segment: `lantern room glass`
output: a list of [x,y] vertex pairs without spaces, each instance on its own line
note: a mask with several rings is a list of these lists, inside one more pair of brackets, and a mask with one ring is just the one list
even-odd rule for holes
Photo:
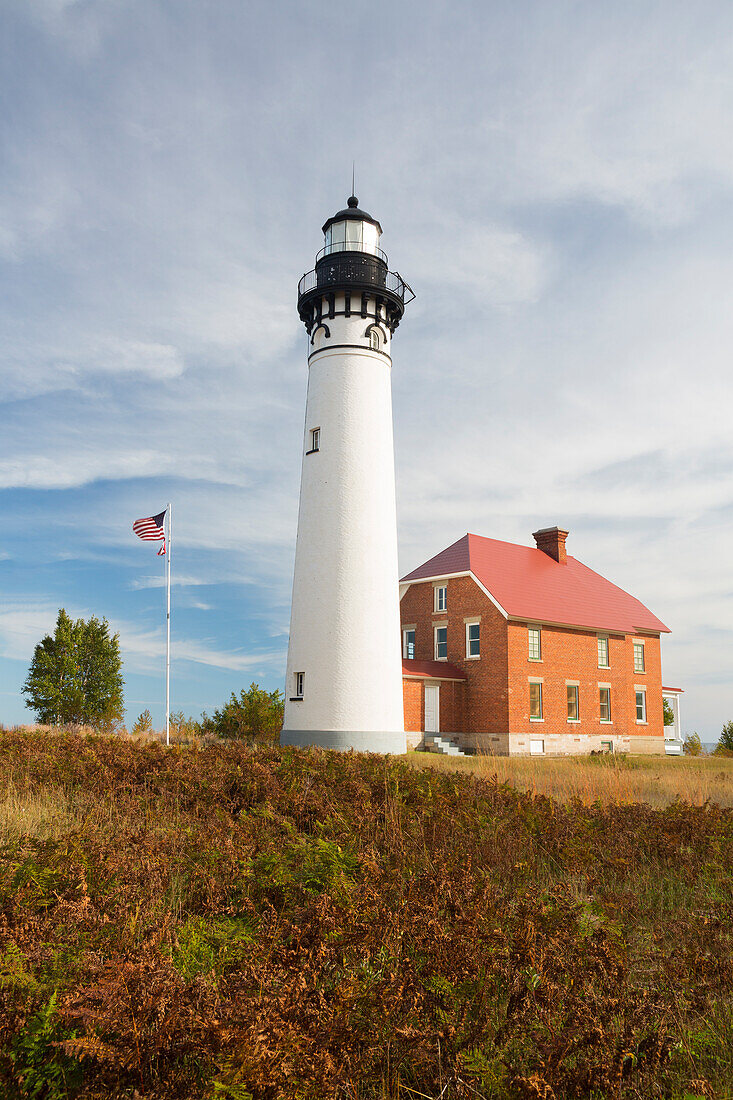
[[378,255],[379,232],[376,225],[360,219],[345,219],[331,224],[326,231],[324,254],[328,255],[335,252],[346,251],[355,251]]

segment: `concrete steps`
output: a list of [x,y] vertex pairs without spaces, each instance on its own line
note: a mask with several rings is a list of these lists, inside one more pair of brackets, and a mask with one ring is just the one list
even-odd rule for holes
[[424,736],[424,742],[426,750],[432,752],[455,756],[464,756],[466,755],[461,748],[447,737],[437,734],[426,733]]

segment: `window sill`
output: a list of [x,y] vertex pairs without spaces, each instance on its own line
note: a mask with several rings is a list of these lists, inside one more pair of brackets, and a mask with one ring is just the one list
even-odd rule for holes
[[293,702],[294,701],[302,701],[304,700],[304,696],[297,696],[295,697],[291,697],[290,696],[289,701]]
[[465,660],[474,661],[479,660],[481,659],[480,655],[466,655]]
[[599,719],[599,723],[603,725],[613,725],[613,720],[609,719]]
[[312,449],[305,452],[306,455],[310,455],[315,453],[319,453],[320,448],[314,448],[316,449]]
[[610,665],[599,665],[596,667],[600,670],[608,670],[610,669]]
[[567,720],[567,724],[580,725],[582,720],[578,719],[574,719],[568,718]]
[[527,657],[528,662],[534,664],[539,664],[543,663],[543,659],[541,658],[533,658],[529,657],[528,659]]
[[640,720],[636,719],[635,724],[644,726],[648,725],[648,722],[644,720]]
[[529,721],[533,723],[543,723],[545,719],[530,716]]
[[447,662],[448,659],[446,655],[446,657],[439,657],[437,656],[433,659],[437,662]]

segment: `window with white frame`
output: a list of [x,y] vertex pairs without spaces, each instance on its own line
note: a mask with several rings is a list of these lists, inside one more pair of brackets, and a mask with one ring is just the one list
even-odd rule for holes
[[607,636],[599,635],[597,637],[598,667],[601,668],[605,668],[609,667],[609,641]]
[[635,641],[633,644],[634,658],[634,672],[645,672],[645,666],[644,643]]
[[480,657],[480,625],[477,621],[476,623],[466,623],[466,656],[468,659]]
[[544,755],[544,739],[530,739],[530,755]]
[[447,660],[447,627],[436,627],[434,631],[434,636],[435,642],[434,646],[435,660]]
[[599,687],[599,710],[601,722],[611,722],[611,689],[608,687]]
[[447,586],[444,585],[434,587],[434,611],[439,612],[447,611]]
[[636,707],[636,723],[646,723],[646,692],[642,690],[637,690],[635,693]]
[[567,721],[572,722],[579,721],[579,686],[576,684],[566,684],[567,694]]
[[379,335],[378,331],[373,327],[370,332],[370,345],[373,350],[380,350],[380,342]]
[[529,686],[530,720],[542,720],[543,716],[542,682],[530,682]]
[[415,628],[408,628],[403,630],[403,658],[410,660],[414,659],[415,653]]
[[320,447],[320,428],[315,428],[310,430],[310,448],[308,453],[313,453],[319,451]]
[[530,626],[528,629],[528,660],[541,661],[541,627]]
[[295,699],[302,699],[304,696],[304,682],[305,672],[295,672]]

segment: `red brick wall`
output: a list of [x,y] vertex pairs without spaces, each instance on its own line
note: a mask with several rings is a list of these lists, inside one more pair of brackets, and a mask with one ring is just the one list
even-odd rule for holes
[[[509,674],[509,729],[513,732],[572,735],[644,736],[663,736],[660,642],[658,637],[645,638],[645,673],[633,673],[633,640],[631,636],[609,635],[609,668],[598,668],[597,636],[594,632],[547,626],[542,627],[542,661],[530,661],[528,657],[528,623],[509,622],[508,627]],[[543,723],[531,722],[529,718],[529,677],[543,678]],[[568,723],[566,680],[579,680],[579,723]],[[611,685],[611,724],[601,722],[599,716],[599,682]],[[647,725],[636,725],[635,684],[647,685]]]
[[405,730],[409,732],[422,731],[424,727],[424,704],[423,681],[403,679],[403,698]]
[[[479,732],[506,733],[508,728],[507,647],[507,622],[470,576],[447,580],[447,612],[433,612],[434,601],[432,581],[412,584],[401,601],[401,620],[403,625],[416,625],[415,658],[419,660],[434,660],[433,623],[448,622],[448,661],[461,669],[468,679],[464,686],[441,682],[440,705],[440,724],[442,732]],[[466,639],[465,618],[481,616],[480,644],[482,653],[478,660],[466,659]]]

